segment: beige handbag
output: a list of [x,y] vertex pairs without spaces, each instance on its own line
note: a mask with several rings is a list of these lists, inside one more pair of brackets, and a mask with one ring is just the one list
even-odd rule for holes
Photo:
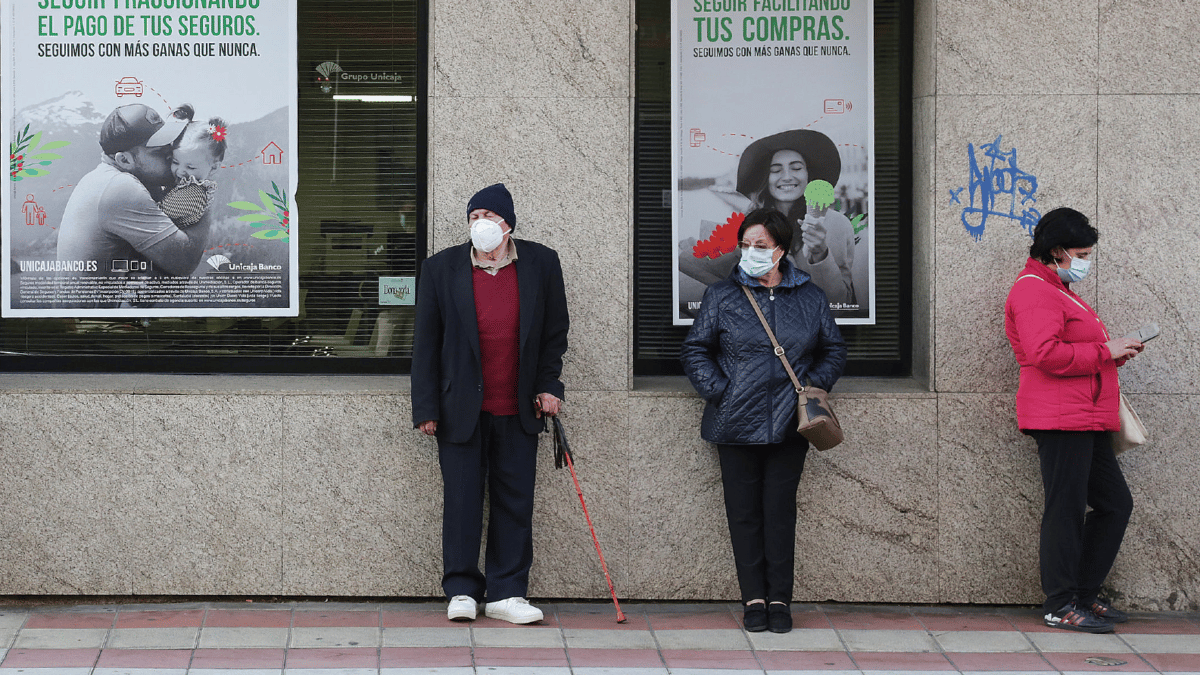
[[828,400],[828,391],[811,385],[803,386],[799,381],[786,357],[785,351],[778,342],[749,288],[741,286],[764,328],[774,348],[774,353],[781,361],[793,384],[798,395],[798,431],[819,451],[829,450],[844,441],[844,434]]
[[1118,454],[1137,447],[1147,442],[1148,438],[1148,433],[1140,418],[1132,408],[1124,394],[1121,393],[1119,403],[1119,415],[1122,429],[1118,432],[1112,432],[1112,445],[1114,452]]

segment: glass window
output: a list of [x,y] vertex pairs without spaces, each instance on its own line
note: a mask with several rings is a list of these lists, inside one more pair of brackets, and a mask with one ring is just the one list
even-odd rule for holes
[[[908,375],[911,371],[911,83],[912,0],[874,0],[875,41],[876,263],[877,324],[873,325],[844,325],[840,328],[849,345],[848,375]],[[669,0],[637,0],[634,203],[635,241],[634,373],[638,375],[683,374],[677,356],[688,327],[672,325],[671,138],[671,25]]]
[[0,370],[236,372],[407,372],[411,354],[413,307],[379,305],[379,277],[413,277],[424,250],[426,104],[425,100],[426,4],[417,0],[298,0],[298,132],[299,182],[295,199],[299,211],[300,313],[298,317],[139,318],[103,319],[0,319]]

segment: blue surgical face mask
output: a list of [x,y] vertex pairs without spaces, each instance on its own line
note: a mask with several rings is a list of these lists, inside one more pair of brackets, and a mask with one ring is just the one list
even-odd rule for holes
[[775,265],[773,258],[773,254],[777,247],[769,249],[760,249],[751,247],[741,249],[741,259],[738,266],[749,276],[753,278],[758,278],[768,273]]
[[1085,259],[1072,257],[1068,252],[1067,254],[1071,261],[1069,268],[1065,269],[1056,266],[1056,270],[1061,280],[1065,283],[1079,282],[1086,278],[1089,272],[1091,262]]

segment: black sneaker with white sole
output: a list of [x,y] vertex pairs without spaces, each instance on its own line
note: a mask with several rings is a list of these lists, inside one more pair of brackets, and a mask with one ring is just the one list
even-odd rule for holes
[[1110,621],[1096,615],[1090,608],[1081,606],[1073,600],[1055,612],[1045,614],[1043,618],[1044,624],[1049,627],[1082,632],[1095,633],[1109,633],[1114,631],[1114,624]]
[[1090,603],[1090,608],[1095,615],[1102,619],[1107,620],[1115,624],[1127,622],[1129,618],[1128,614],[1111,606],[1107,601],[1097,598]]

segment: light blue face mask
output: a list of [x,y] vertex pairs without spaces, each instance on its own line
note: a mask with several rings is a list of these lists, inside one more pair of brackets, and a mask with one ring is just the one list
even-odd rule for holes
[[777,247],[769,249],[759,249],[754,247],[741,249],[741,259],[738,266],[751,278],[758,278],[768,273],[775,265],[773,258],[773,253]]
[[1089,272],[1091,262],[1088,260],[1072,257],[1067,253],[1071,260],[1069,268],[1065,269],[1056,266],[1056,270],[1061,280],[1065,283],[1079,282],[1086,278]]

